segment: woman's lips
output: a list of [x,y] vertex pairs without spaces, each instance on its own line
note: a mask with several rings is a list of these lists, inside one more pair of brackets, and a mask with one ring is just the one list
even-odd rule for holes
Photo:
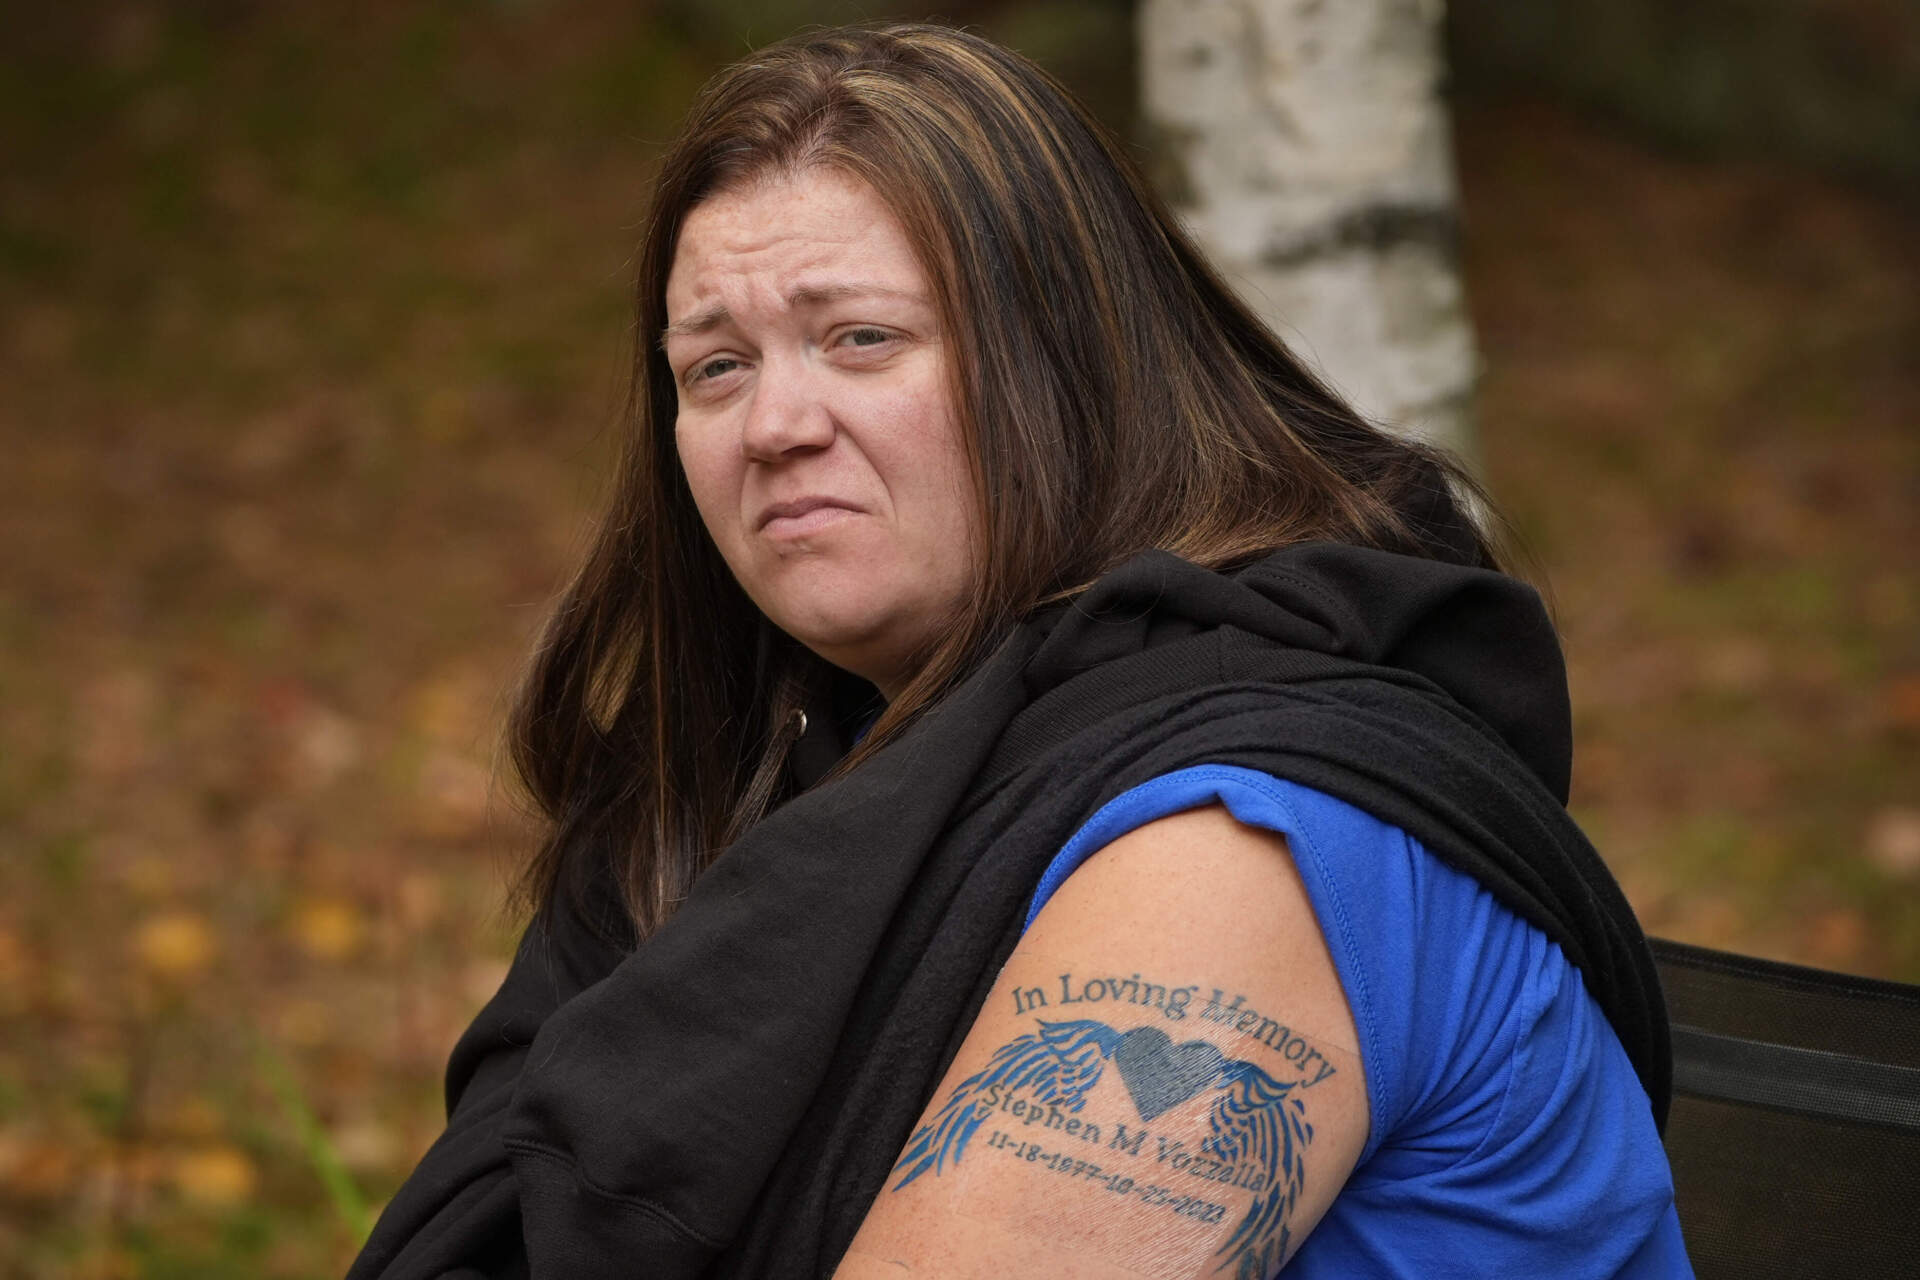
[[762,513],[760,527],[762,533],[777,538],[809,534],[856,513],[856,509],[831,498],[815,497],[771,505]]

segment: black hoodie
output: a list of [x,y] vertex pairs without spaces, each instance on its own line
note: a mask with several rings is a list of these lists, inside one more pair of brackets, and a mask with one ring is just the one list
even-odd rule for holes
[[[1665,1014],[1648,946],[1615,882],[1564,810],[1570,765],[1569,713],[1560,648],[1536,594],[1516,580],[1482,569],[1327,543],[1292,546],[1231,573],[1213,573],[1158,551],[1132,558],[1073,601],[1036,613],[936,709],[850,774],[804,791],[754,827],[713,864],[675,915],[630,955],[603,945],[567,910],[530,930],[504,985],[457,1045],[448,1073],[449,1128],[385,1211],[350,1280],[458,1275],[567,1277],[824,1276],[836,1266],[1016,942],[1039,875],[1071,833],[1105,802],[1152,777],[1206,762],[1251,767],[1325,791],[1404,829],[1560,944],[1611,1021],[1664,1123],[1671,1071]],[[833,716],[816,715],[794,762],[804,775],[841,751]]]

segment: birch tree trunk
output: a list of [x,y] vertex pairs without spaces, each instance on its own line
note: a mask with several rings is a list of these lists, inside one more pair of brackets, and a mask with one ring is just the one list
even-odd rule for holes
[[1358,410],[1383,426],[1448,447],[1475,465],[1470,398],[1477,367],[1458,265],[1456,194],[1447,117],[1442,99],[1441,0],[1142,0],[1139,19],[1144,110],[1157,142],[1166,195],[1218,267],[1296,355],[1314,365]]

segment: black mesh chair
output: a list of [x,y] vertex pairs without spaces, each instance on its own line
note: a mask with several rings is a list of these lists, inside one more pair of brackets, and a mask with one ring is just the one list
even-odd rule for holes
[[1666,1137],[1682,1228],[1699,1280],[1920,1278],[1920,987],[1873,980],[1654,940],[1673,1025],[1676,1087]]

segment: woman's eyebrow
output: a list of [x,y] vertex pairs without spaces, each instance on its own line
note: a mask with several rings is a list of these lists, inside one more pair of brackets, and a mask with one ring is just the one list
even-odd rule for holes
[[[798,309],[850,298],[879,297],[900,299],[928,306],[929,299],[922,293],[874,283],[852,282],[799,286],[788,294],[786,300],[790,309]],[[730,321],[732,316],[724,305],[715,305],[664,327],[659,337],[662,347],[673,337],[692,336],[709,331]]]
[[670,323],[661,331],[660,342],[663,347],[672,337],[696,335],[708,331],[725,323],[731,318],[728,309],[722,305],[715,305],[684,319]]

